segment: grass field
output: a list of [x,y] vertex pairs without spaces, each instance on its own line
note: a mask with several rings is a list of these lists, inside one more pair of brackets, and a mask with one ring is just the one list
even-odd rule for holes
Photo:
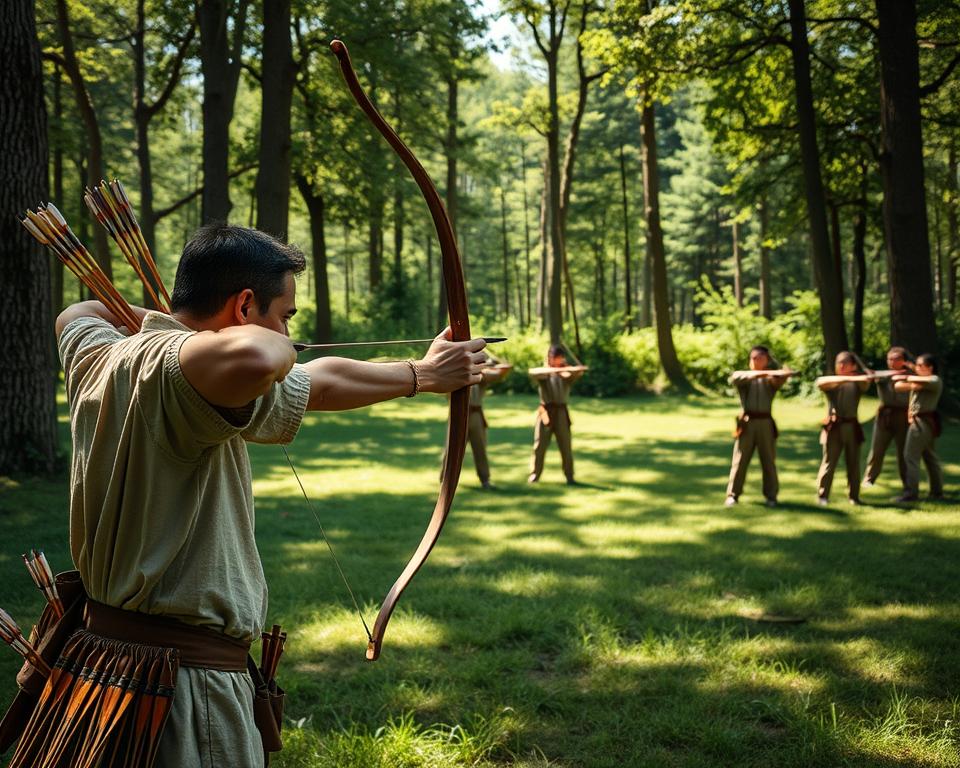
[[[286,750],[271,762],[276,766],[953,766],[960,765],[960,502],[960,430],[951,424],[938,446],[946,465],[949,501],[906,508],[888,503],[897,492],[892,462],[860,507],[849,507],[838,475],[832,508],[814,505],[819,403],[778,402],[781,507],[771,510],[761,505],[756,461],[741,505],[723,508],[735,406],[723,400],[650,398],[574,401],[572,416],[579,488],[563,485],[555,446],[540,485],[525,485],[535,399],[492,395],[487,402],[495,492],[480,491],[468,454],[457,499],[440,543],[404,597],[387,631],[381,661],[364,662],[365,633],[279,449],[252,445],[258,508],[258,538],[271,590],[271,619],[291,630],[280,675],[287,692]],[[354,413],[311,416],[290,450],[368,620],[420,539],[435,498],[444,416],[443,401],[424,397]],[[40,608],[18,556],[26,547],[44,546],[55,567],[66,568],[66,482],[0,480],[0,604],[26,623]],[[0,705],[12,697],[16,656],[0,648]]]

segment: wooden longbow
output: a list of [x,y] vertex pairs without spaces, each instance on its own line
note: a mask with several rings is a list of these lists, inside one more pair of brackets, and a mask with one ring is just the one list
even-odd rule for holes
[[[362,88],[354,71],[346,45],[341,40],[333,40],[331,46],[349,90],[362,110],[408,168],[427,202],[436,230],[441,252],[442,274],[447,296],[449,319],[453,341],[467,341],[471,336],[462,264],[453,228],[444,205],[432,181],[420,162],[376,109]],[[469,408],[469,387],[451,393],[441,486],[428,526],[415,552],[385,597],[371,632],[366,655],[367,660],[375,660],[379,657],[386,628],[399,598],[428,557],[438,538],[450,510],[459,480],[467,439]]]

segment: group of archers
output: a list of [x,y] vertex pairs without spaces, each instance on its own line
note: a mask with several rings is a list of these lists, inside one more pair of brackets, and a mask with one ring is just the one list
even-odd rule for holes
[[[903,489],[896,502],[907,503],[919,500],[921,459],[927,469],[930,499],[940,499],[943,495],[943,473],[934,445],[942,430],[937,407],[943,388],[934,354],[919,354],[914,361],[905,347],[893,346],[887,352],[885,370],[871,370],[852,352],[842,351],[835,358],[835,374],[816,379],[815,384],[826,395],[827,411],[820,433],[822,458],[816,482],[818,504],[826,507],[829,501],[835,471],[841,459],[845,462],[849,503],[860,504],[860,488],[874,486],[881,471],[887,450],[893,443]],[[757,345],[750,351],[749,370],[736,372],[729,378],[739,394],[742,410],[737,419],[732,464],[727,490],[726,506],[736,506],[743,491],[748,465],[755,450],[759,455],[762,472],[762,492],[767,506],[776,506],[779,488],[775,456],[775,447],[778,431],[771,413],[772,399],[794,371],[776,367],[768,347]],[[858,415],[859,401],[872,383],[876,383],[880,404],[875,419],[865,475],[860,474],[861,445],[866,439]]]
[[[485,424],[480,404],[484,388],[505,375],[509,365],[491,366],[484,339],[452,341],[449,328],[436,337],[422,359],[388,363],[324,357],[300,364],[286,328],[296,310],[294,278],[306,268],[301,251],[256,230],[216,223],[200,230],[183,248],[167,313],[134,308],[141,330],[130,334],[119,317],[98,300],[71,305],[58,316],[55,328],[70,412],[72,451],[69,509],[70,546],[77,582],[59,581],[54,615],[46,608],[37,629],[43,643],[61,643],[47,665],[22,635],[11,642],[29,659],[18,679],[20,692],[0,725],[0,754],[15,743],[12,768],[87,766],[187,768],[203,766],[261,767],[278,747],[280,693],[271,677],[284,636],[276,630],[260,667],[248,656],[252,641],[266,636],[267,587],[254,534],[254,505],[247,442],[286,444],[293,440],[307,411],[341,411],[422,392],[447,393],[473,385],[470,436],[482,482],[490,484],[484,456]],[[568,481],[574,482],[567,397],[583,366],[567,366],[561,349],[551,348],[546,367],[529,371],[541,387],[530,482],[538,480],[551,434],[557,436]],[[56,637],[62,625],[70,636]]]

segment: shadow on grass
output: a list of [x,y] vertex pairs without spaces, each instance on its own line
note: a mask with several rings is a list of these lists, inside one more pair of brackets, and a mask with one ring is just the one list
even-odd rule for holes
[[[947,712],[960,684],[957,529],[923,524],[927,506],[906,518],[904,531],[875,523],[890,507],[821,507],[788,499],[776,510],[746,503],[729,510],[721,506],[731,450],[727,402],[677,401],[678,410],[704,415],[703,436],[625,435],[592,419],[623,415],[622,401],[580,402],[573,429],[581,485],[570,488],[546,477],[534,487],[524,483],[533,425],[516,426],[532,413],[533,398],[510,398],[501,404],[505,422],[490,429],[497,492],[461,488],[439,545],[404,597],[386,635],[382,659],[375,664],[361,663],[366,638],[319,533],[276,447],[250,447],[258,479],[283,484],[280,491],[257,494],[258,542],[271,590],[271,621],[280,621],[292,631],[282,672],[291,718],[311,717],[309,726],[324,734],[356,723],[375,731],[388,717],[412,710],[419,721],[453,723],[508,707],[518,713],[515,754],[535,751],[569,766],[792,766],[831,765],[880,766],[936,764],[898,744],[883,753],[867,745],[868,724],[884,716],[893,684],[934,712]],[[380,486],[326,494],[323,480],[353,468],[389,467],[397,478],[430,476],[438,466],[445,424],[370,411],[311,418],[290,452],[320,508],[322,522],[369,621],[417,544],[431,514],[434,494]],[[39,605],[13,552],[44,544],[57,564],[65,559],[65,481],[51,486],[29,484],[0,501],[0,601],[32,616]],[[785,429],[778,448],[786,495],[811,497],[819,452],[815,431]],[[0,663],[0,699],[11,696],[15,662],[9,653]],[[804,616],[802,625],[772,625],[756,622],[760,612]],[[641,417],[663,411],[663,403],[641,400],[626,404]],[[555,447],[548,456],[548,472],[560,476]],[[756,462],[747,483],[758,484]],[[461,480],[471,481],[468,462]]]

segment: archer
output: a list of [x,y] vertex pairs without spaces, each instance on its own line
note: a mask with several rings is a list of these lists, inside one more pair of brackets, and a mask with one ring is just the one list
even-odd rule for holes
[[452,341],[449,328],[436,337],[422,360],[374,363],[327,357],[299,365],[286,326],[296,312],[295,277],[306,268],[302,252],[256,230],[217,224],[199,230],[184,247],[168,314],[132,308],[142,329],[134,335],[119,329],[126,323],[97,300],[73,305],[58,316],[56,330],[69,401],[73,454],[71,473],[70,536],[72,555],[89,597],[85,630],[68,643],[74,658],[99,658],[98,669],[118,668],[135,655],[173,664],[173,677],[162,687],[168,712],[149,736],[132,723],[140,702],[127,708],[128,718],[105,731],[103,712],[111,695],[111,685],[92,686],[98,704],[81,710],[82,720],[57,718],[54,698],[40,699],[11,766],[38,766],[60,753],[128,755],[111,766],[196,766],[208,754],[216,764],[245,768],[264,765],[264,748],[254,714],[254,685],[246,664],[251,641],[260,636],[266,617],[267,589],[254,535],[254,507],[247,442],[287,444],[294,439],[306,412],[347,410],[422,392],[447,393],[481,381],[484,340]]
[[552,435],[556,435],[558,447],[561,454],[563,470],[568,485],[575,485],[570,415],[567,403],[572,386],[589,369],[582,365],[568,366],[563,346],[553,345],[548,350],[546,367],[528,369],[528,375],[537,381],[540,397],[534,430],[533,455],[528,483],[536,483],[542,474],[546,452]]

